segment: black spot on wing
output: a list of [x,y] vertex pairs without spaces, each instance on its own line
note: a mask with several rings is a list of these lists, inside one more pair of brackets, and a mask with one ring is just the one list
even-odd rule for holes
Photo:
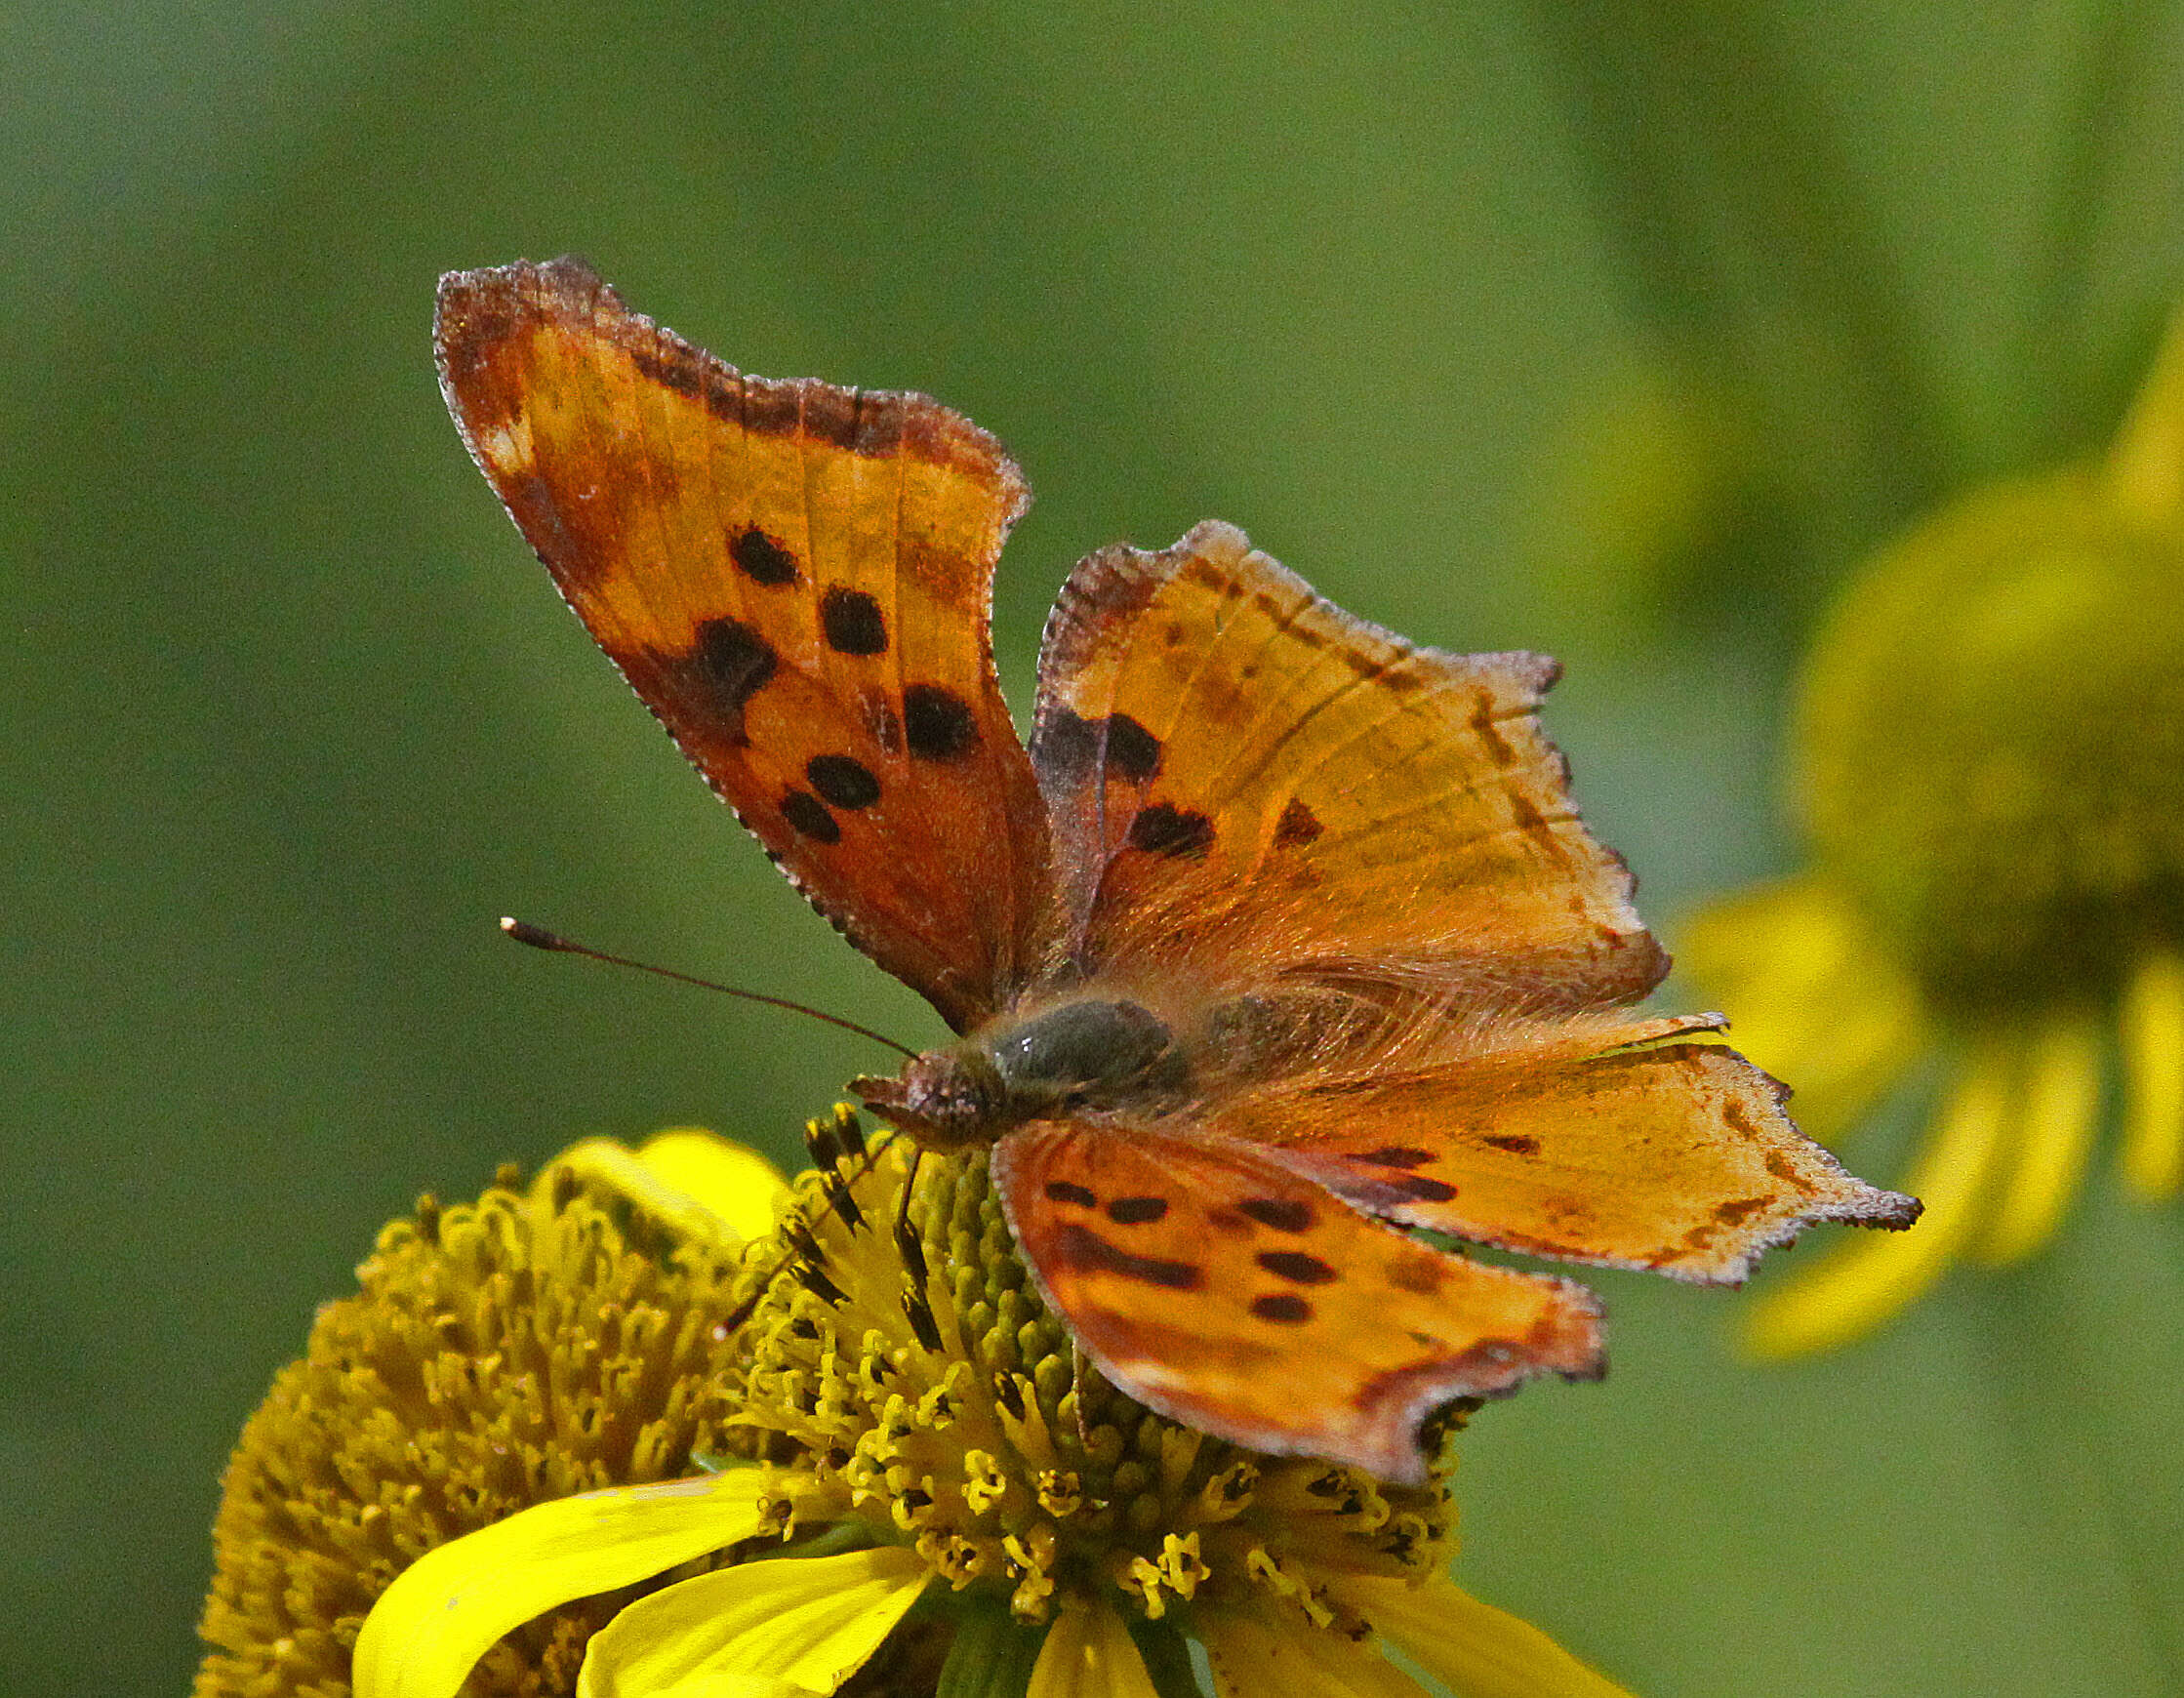
[[1257,1264],[1268,1272],[1302,1284],[1318,1284],[1330,1282],[1337,1277],[1335,1269],[1319,1257],[1301,1251],[1263,1251],[1256,1256]]
[[1097,1195],[1087,1188],[1068,1181],[1049,1181],[1044,1188],[1044,1193],[1050,1200],[1091,1209],[1099,1204]]
[[1087,720],[1060,702],[1047,704],[1034,730],[1031,750],[1033,762],[1047,788],[1067,792],[1080,788],[1091,779],[1097,763],[1105,774],[1142,784],[1158,771],[1162,750],[1160,741],[1127,713]]
[[1237,1205],[1240,1212],[1259,1223],[1274,1230],[1295,1233],[1308,1231],[1313,1224],[1314,1213],[1310,1204],[1297,1199],[1253,1197],[1241,1199]]
[[1159,741],[1138,721],[1126,713],[1114,713],[1107,719],[1106,763],[1109,769],[1134,782],[1142,782],[1154,776],[1160,764],[1162,747]]
[[1139,810],[1128,829],[1127,843],[1131,848],[1174,858],[1200,857],[1209,849],[1213,838],[1213,827],[1203,812],[1180,810],[1168,803],[1156,803]]
[[729,549],[732,560],[744,575],[762,586],[770,587],[786,586],[797,582],[799,574],[794,555],[777,539],[753,525],[733,538]]
[[740,745],[748,741],[744,728],[746,708],[751,698],[777,674],[780,660],[773,646],[752,627],[730,616],[719,616],[699,626],[693,647],[665,661],[661,669],[678,682],[686,692],[702,699],[705,713],[722,723],[732,741]]
[[956,694],[937,685],[917,684],[907,687],[904,697],[904,732],[910,751],[928,760],[950,759],[968,750],[976,741],[976,724],[970,708]]
[[1292,797],[1285,806],[1277,822],[1274,841],[1277,848],[1299,847],[1309,844],[1322,834],[1323,827],[1312,809],[1299,798]]
[[1387,1146],[1367,1152],[1353,1152],[1350,1159],[1381,1166],[1407,1169],[1419,1166],[1432,1159],[1432,1152],[1414,1147]]
[[840,825],[819,798],[806,791],[789,789],[780,804],[782,816],[803,836],[827,844],[839,843],[842,833]]
[[1458,1193],[1457,1187],[1423,1174],[1406,1174],[1399,1178],[1386,1182],[1390,1191],[1415,1200],[1429,1202],[1445,1202],[1454,1199]]
[[1537,1139],[1528,1135],[1515,1134],[1485,1134],[1480,1141],[1490,1147],[1511,1153],[1529,1156],[1539,1153],[1540,1145]]
[[806,775],[813,788],[827,802],[845,809],[863,809],[878,799],[881,789],[878,780],[864,764],[849,756],[836,754],[821,754],[807,762]]
[[1034,727],[1030,753],[1043,786],[1050,793],[1058,789],[1066,793],[1080,787],[1098,755],[1100,721],[1085,719],[1064,704],[1055,702],[1045,705]]
[[838,653],[856,656],[870,656],[884,653],[889,643],[885,620],[877,600],[867,592],[836,586],[827,589],[821,599],[821,624],[828,645]]
[[1058,1262],[1080,1271],[1110,1274],[1124,1278],[1176,1290],[1197,1289],[1204,1281],[1204,1270],[1196,1264],[1163,1258],[1135,1255],[1117,1247],[1082,1226],[1072,1222],[1054,1234],[1053,1255]]
[[1310,1321],[1314,1313],[1312,1306],[1307,1300],[1293,1293],[1283,1292],[1264,1295],[1254,1298],[1249,1306],[1252,1314],[1261,1319],[1281,1324],[1300,1324]]

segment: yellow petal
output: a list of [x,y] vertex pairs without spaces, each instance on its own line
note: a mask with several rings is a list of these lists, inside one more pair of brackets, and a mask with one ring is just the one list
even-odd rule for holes
[[2105,471],[2110,494],[2125,510],[2147,520],[2171,523],[2184,514],[2184,308],[2172,316],[2154,364],[2109,452]]
[[778,1205],[789,1195],[789,1187],[763,1155],[703,1130],[681,1129],[659,1134],[636,1152],[606,1138],[585,1140],[562,1152],[540,1174],[531,1191],[535,1202],[546,1207],[564,1168],[583,1186],[621,1195],[679,1236],[732,1246],[772,1232]]
[[427,1552],[401,1574],[376,1603],[357,1640],[351,1672],[355,1698],[451,1698],[485,1650],[511,1629],[566,1601],[629,1585],[760,1531],[764,1470],[740,1469],[702,1478],[608,1490],[544,1503]]
[[1926,1290],[1969,1241],[1985,1202],[2005,1127],[2010,1088],[2006,1039],[1994,1039],[1966,1055],[1906,1187],[1923,1201],[1924,1213],[1909,1231],[1861,1236],[1766,1294],[1754,1306],[1745,1339],[1749,1350],[1761,1356],[1786,1357],[1838,1347],[1870,1331]]
[[2160,950],[2141,962],[2126,991],[2120,1018],[2125,1097],[2122,1165],[2127,1184],[2147,1202],[2172,1199],[2184,1184],[2184,954]]
[[2028,1057],[2026,1078],[2015,1098],[2003,1136],[2004,1151],[1999,1201],[1974,1250],[1979,1260],[1997,1266],[2022,1260],[2044,1245],[2078,1191],[2098,1120],[2101,1092],[2101,1033],[2095,1023],[2080,1013],[2052,1016],[2036,1036]]
[[700,1128],[666,1130],[647,1141],[639,1151],[639,1159],[660,1179],[725,1220],[736,1234],[748,1241],[773,1232],[781,1208],[790,1198],[790,1188],[770,1161],[753,1150]]
[[1800,1127],[1828,1141],[1852,1127],[1903,1070],[1924,1039],[1923,1020],[1917,989],[1827,881],[1810,875],[1718,901],[1690,919],[1678,943],[1678,963],[1730,1017],[1733,1045],[1761,1068],[1791,1083],[1796,1092],[1793,1108]]
[[1302,1616],[1268,1602],[1199,1612],[1192,1625],[1207,1651],[1219,1698],[1427,1698],[1424,1687],[1380,1655],[1376,1647],[1355,1645],[1336,1633],[1310,1625]]
[[[931,1570],[913,1550],[892,1546],[826,1557],[773,1557],[697,1576],[635,1601],[590,1640],[578,1683],[579,1698],[710,1698],[721,1693],[830,1694],[870,1657],[924,1589]],[[760,1677],[777,1684],[751,1685]]]
[[1157,1698],[1156,1689],[1120,1616],[1105,1603],[1066,1606],[1056,1618],[1042,1645],[1025,1698]]
[[1476,1599],[1443,1575],[1418,1587],[1401,1580],[1358,1580],[1339,1587],[1342,1596],[1434,1678],[1445,1683],[1460,1698],[1631,1698],[1625,1689],[1576,1659],[1536,1627]]

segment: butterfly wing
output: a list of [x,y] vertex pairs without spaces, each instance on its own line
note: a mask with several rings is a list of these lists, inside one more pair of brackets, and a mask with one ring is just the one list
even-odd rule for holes
[[1035,1123],[1003,1137],[992,1150],[992,1174],[1007,1219],[1043,1296],[1106,1376],[1129,1395],[1170,1418],[1261,1451],[1326,1456],[1409,1484],[1426,1477],[1416,1431],[1429,1409],[1455,1397],[1495,1395],[1545,1370],[1581,1378],[1600,1371],[1598,1306],[1588,1291],[1562,1280],[1493,1267],[1433,1248],[1371,1219],[1301,1177],[1217,1137],[1076,1120]]
[[1557,667],[1527,653],[1458,657],[1417,647],[1332,605],[1225,524],[1204,523],[1161,554],[1115,547],[1085,558],[1065,586],[1045,633],[1031,757],[1050,810],[1076,970],[1088,974],[1185,962],[1193,977],[1217,979],[1240,961],[1262,974],[1395,970],[1398,963],[1459,1000],[1582,1006],[1642,993],[1664,973],[1667,960],[1635,912],[1623,865],[1586,832],[1568,798],[1565,766],[1532,714]]
[[447,275],[440,287],[435,336],[444,394],[473,457],[585,625],[699,769],[815,905],[880,964],[926,995],[959,1031],[992,1010],[1028,972],[1047,883],[1045,820],[1031,771],[999,692],[990,642],[991,575],[1007,529],[1029,502],[1023,477],[994,439],[929,398],[747,377],[630,310],[583,264],[566,260]]
[[[1332,606],[1225,525],[1204,524],[1160,555],[1112,548],[1080,564],[1049,624],[1032,757],[1050,811],[1077,971],[1158,989],[1209,1015],[1197,1077],[1218,1132],[1378,1216],[1501,1246],[1716,1282],[1740,1279],[1759,1251],[1822,1219],[1907,1226],[1918,1205],[1856,1181],[1789,1122],[1773,1082],[1719,1044],[1666,1043],[1691,1022],[1628,1023],[1604,1012],[1657,983],[1667,959],[1632,910],[1627,872],[1576,819],[1562,762],[1532,714],[1555,667],[1533,655],[1450,656],[1415,647]],[[1342,995],[1299,995],[1315,982]]]
[[1279,1081],[1224,1106],[1223,1131],[1250,1141],[1263,1156],[1399,1224],[1564,1260],[1651,1271],[1709,1284],[1741,1282],[1759,1252],[1823,1220],[1906,1228],[1920,1212],[1916,1200],[1855,1179],[1783,1113],[1781,1087],[1725,1046],[1700,1042],[1641,1043],[1684,1023],[1660,1021],[1616,1031],[1542,1029],[1503,1032],[1501,1048],[1419,1070],[1341,1082]]

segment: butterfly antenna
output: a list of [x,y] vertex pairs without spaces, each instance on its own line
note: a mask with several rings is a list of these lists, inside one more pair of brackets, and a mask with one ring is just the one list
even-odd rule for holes
[[[824,1171],[822,1203],[809,1220],[799,1220],[784,1230],[789,1245],[746,1299],[728,1315],[725,1325],[731,1333],[747,1323],[782,1274],[794,1265],[803,1283],[826,1303],[840,1303],[846,1295],[823,1269],[825,1254],[812,1229],[832,1216],[854,1231],[866,1223],[851,1188],[870,1173],[903,1130],[893,1127],[877,1143],[867,1144],[861,1120],[853,1110],[843,1105],[829,1117],[806,1121],[806,1143],[815,1166]],[[525,921],[504,916],[500,928],[514,941],[551,952],[569,953],[802,1014],[870,1039],[914,1059],[916,1052],[864,1026],[791,1000],[732,987],[584,946]],[[909,1211],[924,1152],[917,1146],[893,1225],[894,1243],[910,1277],[903,1307],[915,1334],[928,1351],[941,1351],[941,1335],[926,1293],[927,1268],[922,1242],[910,1225]]]
[[911,1059],[918,1052],[857,1023],[789,999],[730,986],[581,945],[531,923],[506,916],[499,923],[504,933],[515,941],[545,951],[570,953],[602,963],[632,969],[683,984],[807,1016],[876,1042]]

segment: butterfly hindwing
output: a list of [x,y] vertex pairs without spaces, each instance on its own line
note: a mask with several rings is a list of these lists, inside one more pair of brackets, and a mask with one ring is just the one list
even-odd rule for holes
[[1598,1306],[1585,1290],[1560,1279],[1493,1267],[1433,1248],[1352,1208],[1321,1188],[1218,1137],[1083,1121],[1045,1121],[1006,1134],[992,1150],[992,1175],[1012,1230],[1043,1295],[1106,1376],[1129,1395],[1167,1416],[1263,1451],[1332,1456],[1412,1484],[1425,1476],[1416,1429],[1428,1410],[1454,1397],[1494,1395],[1544,1370],[1580,1378],[1598,1372]]
[[1823,1220],[1905,1227],[1918,1212],[1911,1198],[1865,1184],[1799,1131],[1781,1108],[1782,1088],[1733,1051],[1713,1042],[1640,1042],[1684,1023],[1663,1021],[1614,1031],[1539,1028],[1505,1031],[1500,1047],[1414,1070],[1333,1083],[1274,1083],[1226,1110],[1223,1129],[1259,1147],[1269,1158],[1388,1219],[1483,1243],[1584,1263],[1639,1269],[1710,1284],[1741,1281],[1759,1252]]
[[988,634],[991,572],[1007,529],[1029,500],[1020,472],[991,436],[926,397],[747,377],[630,310],[581,263],[565,261],[454,274],[443,280],[435,330],[444,392],[473,456],[585,624],[697,766],[816,905],[884,967],[925,994],[958,1030],[992,1012],[1029,971],[1048,882],[1043,808],[997,686]]
[[1560,759],[1532,714],[1557,668],[1533,654],[1453,656],[1414,646],[1333,606],[1226,524],[1204,523],[1161,554],[1117,547],[1087,557],[1063,588],[1042,650],[1032,758],[1051,812],[1077,969],[1090,973],[1177,964],[1196,978],[1322,971],[1392,962],[1476,1006],[1524,994],[1537,1006],[1578,1006],[1638,994],[1661,977],[1666,959],[1631,907],[1628,874],[1576,819]]

